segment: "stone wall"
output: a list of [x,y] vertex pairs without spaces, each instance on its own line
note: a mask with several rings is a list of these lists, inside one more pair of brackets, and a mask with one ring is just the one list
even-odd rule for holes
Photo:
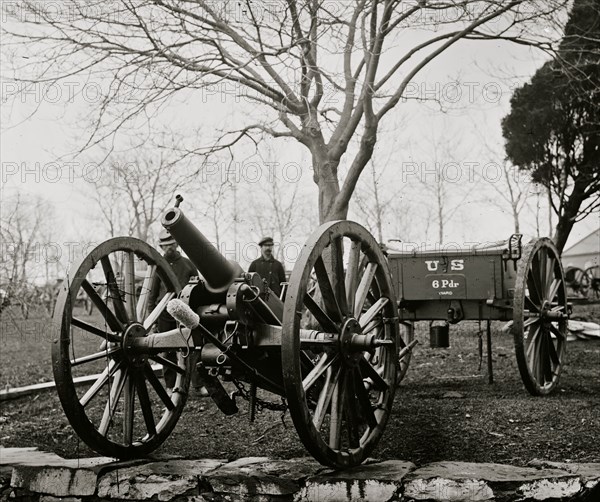
[[284,460],[250,457],[231,462],[217,459],[190,460],[174,458],[158,458],[120,463],[108,458],[64,459],[54,454],[38,451],[34,448],[0,448],[0,496],[1,500],[47,502],[61,500],[69,502],[132,501],[218,502],[223,501],[317,501],[321,502],[342,501],[485,501],[570,500],[600,502],[600,463],[577,464],[569,463],[536,462],[528,467],[518,467],[500,464],[480,464],[456,462],[440,462],[418,467],[406,461],[374,461],[346,471],[333,471],[322,466],[310,458]]

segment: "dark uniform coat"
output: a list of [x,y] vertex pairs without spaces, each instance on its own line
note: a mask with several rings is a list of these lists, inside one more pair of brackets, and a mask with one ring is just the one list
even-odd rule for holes
[[269,288],[279,297],[281,292],[281,287],[280,283],[286,282],[285,270],[281,262],[273,258],[272,257],[269,261],[262,256],[252,262],[249,268],[248,272],[257,272],[262,278],[266,280]]

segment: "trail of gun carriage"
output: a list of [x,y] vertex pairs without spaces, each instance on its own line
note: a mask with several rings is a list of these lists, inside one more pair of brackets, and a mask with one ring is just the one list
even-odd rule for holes
[[[351,221],[332,221],[319,227],[308,239],[279,298],[256,273],[245,273],[238,264],[221,255],[184,213],[179,201],[162,215],[162,223],[201,273],[182,286],[163,256],[143,241],[125,236],[104,241],[78,262],[60,285],[51,321],[42,309],[22,323],[15,309],[3,312],[3,381],[21,383],[54,378],[56,391],[3,403],[3,445],[35,445],[71,457],[93,452],[122,459],[141,458],[157,451],[187,456],[237,457],[250,454],[292,458],[307,452],[324,465],[341,468],[360,464],[370,457],[430,460],[529,461],[540,455],[548,459],[592,460],[599,454],[592,438],[598,433],[596,369],[599,349],[582,340],[569,342],[569,314],[598,317],[599,304],[573,307],[558,252],[550,239],[540,238],[523,245],[520,234],[493,245],[442,252],[385,252],[365,228]],[[150,288],[157,277],[167,289],[152,311],[148,309]],[[177,320],[178,328],[157,333],[155,323],[165,310]],[[171,391],[160,378],[161,366],[175,370],[176,381]],[[199,398],[190,386],[193,371],[211,398]],[[595,334],[593,324],[583,322],[585,333]],[[163,357],[168,351],[178,354],[173,362]],[[51,371],[46,351],[52,347]]]
[[[8,38],[15,86],[8,91],[17,109],[33,87],[78,79],[101,82],[98,103],[85,102],[85,125],[75,131],[77,146],[58,145],[56,158],[92,159],[100,177],[81,169],[82,199],[93,216],[78,214],[71,187],[53,205],[29,200],[26,161],[3,164],[3,201],[0,230],[3,241],[0,286],[0,446],[35,447],[71,459],[104,456],[121,460],[182,457],[232,460],[250,456],[284,459],[310,457],[329,469],[348,469],[376,459],[406,460],[421,465],[436,461],[492,462],[526,466],[536,461],[600,462],[600,231],[594,221],[600,209],[600,76],[600,10],[593,0],[437,1],[361,0],[327,1],[245,2],[100,2],[93,14],[77,2],[67,16],[48,14],[38,2],[21,1],[3,11],[2,29]],[[472,42],[495,61],[509,46],[541,51],[542,60],[527,53],[497,103],[486,94],[462,141],[464,120],[445,90],[433,98],[412,95],[416,83],[441,78],[434,63],[448,52],[458,75],[484,61],[479,52],[461,53]],[[32,259],[35,241],[52,244],[52,230],[62,239],[70,233],[89,243],[67,257]],[[281,170],[267,181],[230,179],[231,169],[242,157]],[[273,234],[277,244],[301,237],[295,257],[272,261]],[[282,176],[282,160],[293,156],[309,166],[298,179]],[[237,247],[243,239],[262,248],[255,262],[238,258]],[[439,158],[465,157],[454,185]],[[417,180],[406,181],[421,154],[435,165],[433,182],[425,165]],[[253,93],[243,102],[229,101],[226,83]],[[495,158],[500,177],[490,183],[485,177],[486,158]],[[431,145],[407,126],[413,120],[432,132]],[[463,184],[463,167],[477,164],[476,175]],[[436,245],[410,245],[402,233]],[[50,206],[65,210],[50,224]],[[505,59],[484,71],[504,72]],[[473,59],[468,68],[454,65],[466,55]],[[216,5],[244,6],[241,15]],[[305,179],[313,191],[300,201]],[[449,233],[464,242],[450,246]],[[279,221],[265,223],[270,211]],[[269,199],[262,214],[259,199]]]

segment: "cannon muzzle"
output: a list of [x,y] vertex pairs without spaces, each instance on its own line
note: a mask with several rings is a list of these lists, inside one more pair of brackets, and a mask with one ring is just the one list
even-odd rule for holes
[[214,293],[224,293],[234,281],[243,271],[237,262],[226,259],[190,221],[186,218],[181,209],[174,207],[169,209],[163,214],[161,222],[185,252],[204,278],[208,290]]

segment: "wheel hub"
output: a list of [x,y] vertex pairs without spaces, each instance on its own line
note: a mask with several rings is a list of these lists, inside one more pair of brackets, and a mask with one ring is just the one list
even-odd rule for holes
[[362,335],[362,328],[355,318],[350,317],[345,320],[342,326],[339,339],[340,349],[341,354],[346,364],[350,366],[356,366],[362,356],[361,352],[364,348],[361,349],[360,345],[356,345],[357,336]]
[[122,347],[125,355],[129,362],[135,366],[143,366],[147,360],[147,356],[136,351],[132,343],[135,338],[145,337],[147,333],[143,325],[137,322],[135,322],[128,325],[125,330],[123,337]]

